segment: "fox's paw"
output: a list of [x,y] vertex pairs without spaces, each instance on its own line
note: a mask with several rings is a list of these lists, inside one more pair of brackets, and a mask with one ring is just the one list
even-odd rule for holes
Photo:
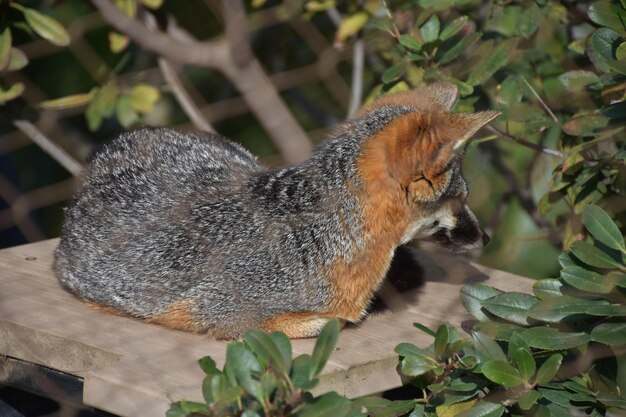
[[[269,319],[260,327],[267,332],[279,331],[283,332],[290,338],[305,338],[317,336],[331,318],[320,317],[315,313],[286,313]],[[342,321],[342,325],[346,322]]]

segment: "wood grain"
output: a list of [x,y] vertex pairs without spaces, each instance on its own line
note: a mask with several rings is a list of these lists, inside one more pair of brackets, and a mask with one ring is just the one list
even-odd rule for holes
[[[224,361],[227,342],[210,340],[200,335],[178,331],[91,309],[60,287],[51,268],[54,250],[59,240],[54,239],[0,251],[0,354],[45,366],[84,378],[83,402],[88,405],[120,415],[144,417],[163,415],[173,400],[202,400],[201,385],[203,374],[195,361],[209,354],[221,367]],[[418,322],[433,327],[445,321],[458,326],[469,318],[459,301],[459,289],[467,282],[481,282],[508,291],[530,292],[532,281],[526,278],[468,263],[446,254],[419,251],[425,284],[410,293],[399,293],[389,309],[369,316],[359,324],[342,329],[337,346],[316,389],[316,393],[335,390],[350,397],[361,396],[400,386],[402,382],[396,370],[397,362],[394,347],[401,342],[410,342],[426,347],[432,339],[414,328],[411,323]],[[314,339],[293,340],[294,355],[312,352]]]

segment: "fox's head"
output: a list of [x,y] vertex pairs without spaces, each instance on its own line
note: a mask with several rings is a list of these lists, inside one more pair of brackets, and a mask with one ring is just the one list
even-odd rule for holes
[[399,225],[398,235],[402,244],[414,238],[430,240],[451,251],[465,251],[485,245],[490,240],[467,205],[468,189],[467,184],[461,173],[462,151],[465,144],[480,128],[498,116],[497,112],[489,111],[474,113],[449,113],[458,98],[458,90],[453,83],[437,83],[428,87],[382,98],[361,112],[357,117],[378,118],[377,114],[398,114],[363,145],[359,166],[360,175],[369,188],[368,193],[375,198],[392,219],[390,224]]

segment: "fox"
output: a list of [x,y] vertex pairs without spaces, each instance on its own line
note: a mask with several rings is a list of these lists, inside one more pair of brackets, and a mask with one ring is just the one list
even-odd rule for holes
[[499,112],[452,113],[460,94],[453,83],[439,82],[378,99],[339,126],[303,163],[269,169],[243,147],[213,132],[181,132],[165,127],[148,127],[123,133],[94,156],[84,172],[82,183],[67,207],[55,259],[55,272],[62,286],[87,303],[107,311],[177,329],[205,334],[215,339],[239,339],[249,328],[259,328],[268,332],[281,331],[291,338],[315,337],[329,320],[337,318],[343,323],[357,323],[367,315],[368,308],[384,280],[397,248],[415,239],[431,241],[455,253],[482,247],[489,239],[467,204],[468,186],[460,171],[464,146],[480,128],[498,116]]

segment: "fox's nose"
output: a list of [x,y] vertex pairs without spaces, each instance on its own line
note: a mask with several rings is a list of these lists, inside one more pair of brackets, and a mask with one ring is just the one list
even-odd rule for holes
[[490,238],[488,234],[483,230],[482,229],[483,234],[482,239],[483,245],[485,246],[490,242]]

